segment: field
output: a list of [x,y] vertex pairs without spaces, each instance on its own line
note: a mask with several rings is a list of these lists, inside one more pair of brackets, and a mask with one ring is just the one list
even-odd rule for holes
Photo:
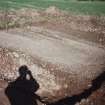
[[41,9],[45,9],[49,7],[50,6],[55,6],[59,8],[60,9],[65,10],[71,13],[75,14],[79,14],[92,15],[105,15],[105,2],[79,2],[79,1],[77,2],[76,0],[72,1],[74,0],[0,0],[0,9],[6,9],[8,8],[13,9],[11,8],[15,9],[24,8],[22,7],[26,8],[30,8]]

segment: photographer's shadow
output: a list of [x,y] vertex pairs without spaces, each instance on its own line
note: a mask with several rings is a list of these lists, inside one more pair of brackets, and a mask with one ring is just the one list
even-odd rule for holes
[[[14,81],[9,83],[7,89],[6,87],[5,93],[9,100],[11,104],[12,105],[37,105],[37,101],[36,100],[42,101],[41,100],[40,96],[39,96],[36,94],[35,93],[39,88],[39,84],[37,82],[33,77],[30,70],[28,70],[28,67],[24,65],[25,66],[21,66],[19,69],[19,77]],[[28,80],[27,78],[28,75]]]

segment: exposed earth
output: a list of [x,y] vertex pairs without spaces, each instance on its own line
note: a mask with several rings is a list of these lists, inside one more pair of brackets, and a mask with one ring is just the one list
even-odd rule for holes
[[[0,31],[0,80],[1,78],[0,85],[0,105],[10,105],[9,102],[4,93],[4,91],[8,84],[8,81],[14,81],[18,76],[18,68],[22,65],[27,65],[32,72],[33,75],[36,79],[40,85],[40,89],[37,92],[37,94],[43,97],[48,97],[49,103],[57,104],[58,101],[62,105],[90,105],[105,105],[105,81],[103,77],[105,69],[105,31],[104,17],[99,18],[86,16],[72,16],[65,15],[57,10],[59,12],[51,12],[53,9],[50,10],[46,10],[45,13],[36,12],[30,15],[36,18],[43,16],[45,20],[40,20],[32,22],[31,26],[27,25],[23,28],[24,23],[18,28],[3,30]],[[79,95],[79,99],[73,103],[68,103],[71,98],[69,98],[75,95]],[[84,97],[80,97],[81,95],[86,89],[90,89],[92,93]],[[26,15],[25,10],[24,12],[20,12],[22,16]],[[96,80],[101,83],[99,85]],[[95,84],[96,89],[90,87],[94,87]],[[48,16],[46,21],[45,16]],[[59,17],[63,18],[60,20],[59,19]],[[12,17],[14,16],[16,15],[12,15]],[[100,77],[98,76],[103,75]]]

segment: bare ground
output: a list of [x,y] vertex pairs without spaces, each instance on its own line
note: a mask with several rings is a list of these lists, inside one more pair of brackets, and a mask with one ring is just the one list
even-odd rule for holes
[[[9,29],[6,33],[6,31],[0,31],[0,46],[14,50],[18,50],[26,53],[34,57],[38,57],[41,61],[48,62],[53,63],[51,64],[56,64],[68,67],[69,69],[64,69],[62,70],[67,70],[66,72],[79,74],[78,75],[78,80],[79,78],[80,80],[85,77],[88,78],[92,77],[92,79],[93,79],[102,72],[100,69],[105,66],[105,47],[104,49],[105,43],[105,31],[104,33],[105,26],[104,21],[104,17],[100,17],[82,16],[70,16],[62,14],[60,14],[56,12],[52,14],[47,10],[47,13],[37,12],[35,12],[35,15],[32,11],[31,14],[32,18],[35,17],[34,19],[31,20],[31,24],[34,27],[30,27],[29,23],[25,24],[26,25],[25,27],[21,29],[17,28],[13,29]],[[104,85],[102,87],[97,93],[97,90],[94,94],[93,92],[93,96],[88,97],[91,98],[88,100],[92,100],[93,104],[94,105],[102,105],[100,104],[101,100],[100,98],[102,95],[102,99],[104,100],[104,93],[103,91],[103,95],[100,90],[104,91]],[[23,19],[22,23],[23,22],[20,27],[24,27],[24,18],[30,16],[27,16],[25,11],[23,9],[18,15],[22,13]],[[86,100],[84,101],[82,100],[80,104],[81,105],[91,105]],[[43,16],[43,18],[41,18],[37,21],[38,20],[34,20],[35,18],[37,19]],[[82,72],[83,77],[79,76]],[[96,98],[97,94],[99,94],[98,98]],[[100,101],[97,102],[95,101],[96,99]],[[0,97],[1,99],[0,100],[2,100],[2,96]],[[1,84],[5,84],[1,82],[0,82]],[[5,105],[5,103],[0,104]],[[26,12],[30,12],[30,10]],[[12,16],[16,16],[14,15],[12,14]],[[81,83],[83,82],[82,80]],[[84,82],[83,85],[85,84]]]

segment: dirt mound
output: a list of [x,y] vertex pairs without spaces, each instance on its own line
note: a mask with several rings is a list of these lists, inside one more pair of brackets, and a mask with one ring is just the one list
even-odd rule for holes
[[51,15],[56,15],[54,16],[62,15],[64,13],[60,11],[60,9],[54,6],[51,6],[45,10],[45,13]]
[[33,17],[40,16],[40,15],[39,11],[35,9],[31,9],[24,8],[22,9],[18,10],[20,11],[15,11],[18,13],[16,14],[20,16],[24,16]]

